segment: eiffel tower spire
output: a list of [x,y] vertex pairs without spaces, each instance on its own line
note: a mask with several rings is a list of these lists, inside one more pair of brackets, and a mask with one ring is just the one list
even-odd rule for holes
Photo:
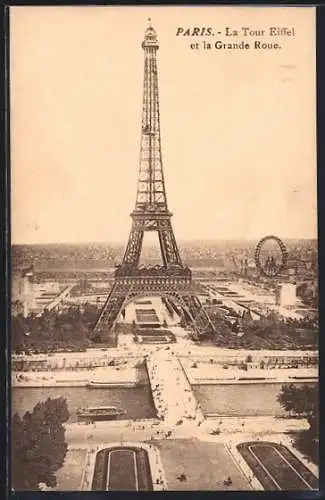
[[167,201],[166,196],[162,162],[160,131],[160,121],[158,87],[157,52],[159,46],[156,32],[151,24],[151,19],[149,18],[149,26],[146,31],[142,45],[144,52],[144,72],[143,95],[142,120],[140,163],[138,186],[136,201],[135,212],[151,211],[167,211]]

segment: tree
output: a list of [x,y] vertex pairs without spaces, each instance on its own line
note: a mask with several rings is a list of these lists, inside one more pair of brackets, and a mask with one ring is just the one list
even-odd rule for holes
[[307,418],[311,428],[317,433],[318,423],[318,389],[316,385],[311,385],[305,384],[302,386],[298,386],[292,383],[283,385],[280,393],[277,398],[282,407],[287,411],[303,417]]
[[315,439],[312,435],[312,431],[310,429],[306,430],[300,431],[293,434],[294,441],[293,446],[297,449],[310,461],[318,465],[319,465],[319,444],[318,439]]
[[287,410],[306,418],[310,426],[308,430],[300,431],[293,434],[294,440],[294,446],[310,460],[317,464],[319,459],[318,452],[319,420],[318,397],[318,387],[315,385],[309,385],[305,384],[299,387],[292,384],[285,384],[282,388],[281,392],[278,396],[278,400],[283,407]]
[[69,413],[66,401],[63,397],[53,399],[49,398],[44,402],[36,404],[32,412],[26,412],[22,419],[16,412],[13,416],[12,425],[12,462],[13,466],[12,475],[12,485],[15,490],[39,490],[39,484],[44,483],[49,487],[54,487],[56,484],[56,478],[55,474],[58,469],[62,467],[67,451],[67,444],[65,440],[65,430],[63,424],[69,419]]

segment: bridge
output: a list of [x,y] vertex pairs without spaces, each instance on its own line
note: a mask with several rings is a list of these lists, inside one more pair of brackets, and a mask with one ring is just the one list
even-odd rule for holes
[[151,387],[152,395],[156,409],[159,418],[172,424],[191,423],[196,425],[204,421],[204,416],[198,404],[194,395],[189,381],[178,357],[161,350],[154,353],[147,361],[147,369]]

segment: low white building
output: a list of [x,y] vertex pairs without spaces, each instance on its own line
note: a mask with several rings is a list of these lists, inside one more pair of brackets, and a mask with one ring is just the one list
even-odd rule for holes
[[21,311],[25,318],[29,313],[35,306],[35,296],[33,280],[33,273],[31,269],[28,269],[24,271],[21,270],[12,272],[12,300],[13,304],[16,301],[20,302],[22,309]]
[[284,283],[279,286],[279,287],[276,292],[276,304],[282,307],[295,306],[296,304],[297,299],[296,290],[296,285],[292,283]]

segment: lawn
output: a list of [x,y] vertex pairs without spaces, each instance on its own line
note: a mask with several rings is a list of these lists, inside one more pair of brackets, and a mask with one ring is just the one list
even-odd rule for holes
[[[223,444],[218,443],[204,442],[194,439],[185,439],[183,440],[177,440],[155,441],[155,445],[160,449],[160,454],[166,478],[168,490],[176,491],[187,490],[240,490],[244,491],[251,490],[247,480],[231,457]],[[233,483],[227,487],[224,482],[229,476]],[[185,475],[185,480],[178,479],[182,474]]]
[[92,490],[102,491],[107,489],[107,473],[109,467],[108,489],[113,491],[152,490],[153,488],[150,469],[149,462],[146,450],[135,448],[117,448],[107,448],[99,451],[97,455],[92,485]]
[[68,450],[63,467],[58,471],[56,475],[57,479],[56,491],[76,491],[80,490],[83,468],[86,460],[87,450]]
[[275,443],[259,442],[255,443],[243,443],[238,445],[238,449],[258,479],[266,490],[271,491],[279,490],[290,491],[299,491],[317,489],[318,485],[318,480],[285,446]]
[[135,464],[135,451],[127,449],[117,449],[109,453],[110,457],[110,461],[109,482],[108,489],[117,491],[126,490],[130,491],[133,490],[137,490],[136,482],[137,476],[137,472]]

